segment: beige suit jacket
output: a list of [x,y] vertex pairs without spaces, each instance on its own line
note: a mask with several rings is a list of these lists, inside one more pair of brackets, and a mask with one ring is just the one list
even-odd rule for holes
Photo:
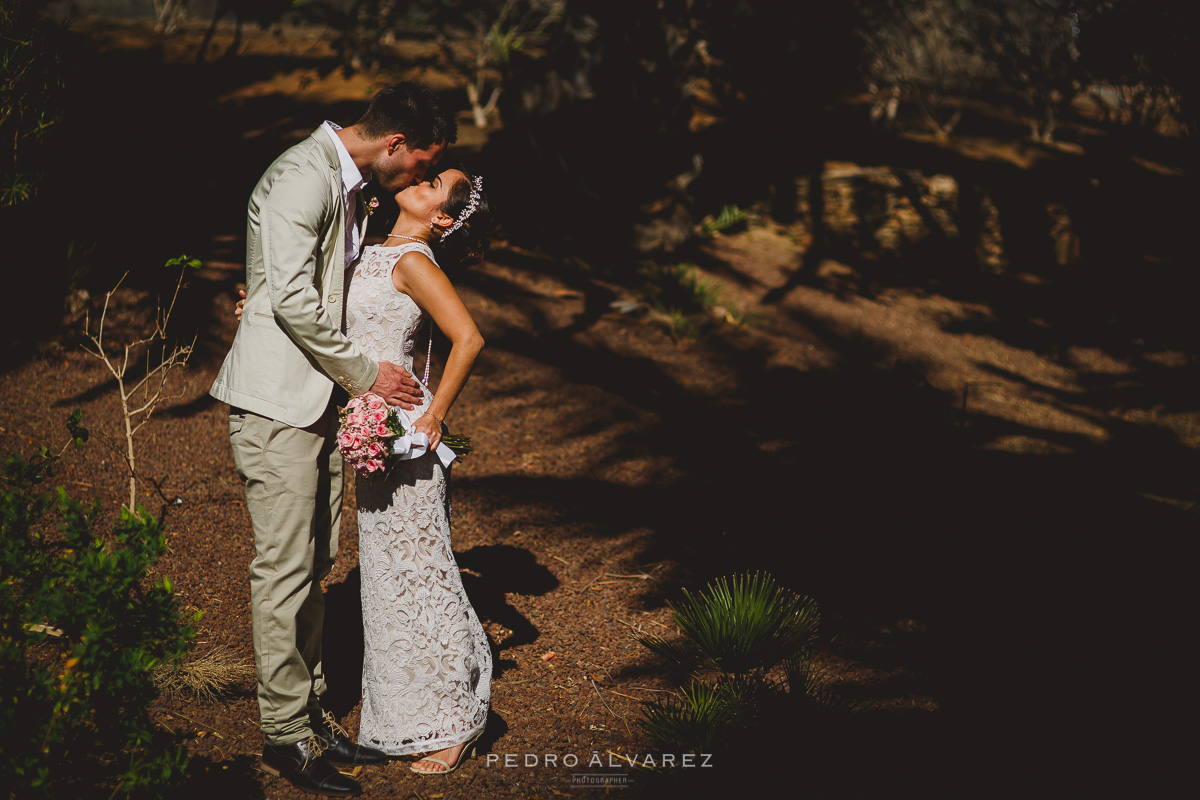
[[[335,380],[354,396],[369,390],[378,376],[378,364],[363,354],[342,332],[345,273],[345,219],[342,174],[337,149],[321,129],[284,153],[269,167],[253,191],[248,205],[246,303],[236,337],[210,391],[214,398],[294,427],[306,427],[316,422],[327,408]],[[365,233],[366,217],[360,191],[358,201],[360,240]]]

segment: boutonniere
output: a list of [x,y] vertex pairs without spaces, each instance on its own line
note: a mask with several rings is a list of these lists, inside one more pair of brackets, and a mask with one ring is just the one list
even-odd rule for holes
[[368,216],[372,215],[378,207],[379,207],[380,203],[377,197],[374,196],[370,198],[367,204],[368,208]]

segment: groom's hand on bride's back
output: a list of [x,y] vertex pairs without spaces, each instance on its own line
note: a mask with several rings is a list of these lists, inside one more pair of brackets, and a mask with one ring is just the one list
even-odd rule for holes
[[381,396],[391,405],[411,410],[423,394],[417,383],[410,373],[402,367],[386,361],[380,361],[378,376],[370,391]]

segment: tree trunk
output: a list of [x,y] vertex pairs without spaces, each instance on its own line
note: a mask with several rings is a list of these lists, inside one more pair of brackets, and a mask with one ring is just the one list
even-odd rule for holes
[[136,471],[134,444],[134,436],[130,418],[129,403],[122,379],[118,387],[120,394],[127,447],[127,464],[130,472],[129,481],[129,501],[128,508],[131,513],[136,513]]
[[486,104],[484,104],[483,110],[486,117],[490,117],[494,112],[497,105],[498,99],[501,93],[501,88],[498,84],[493,90]]
[[1043,141],[1049,143],[1054,141],[1054,133],[1056,126],[1056,119],[1053,106],[1048,103],[1045,110],[1045,125],[1043,129]]
[[469,83],[466,88],[475,126],[479,128],[485,127],[487,122],[486,117],[486,113],[480,102],[480,92],[476,83]]

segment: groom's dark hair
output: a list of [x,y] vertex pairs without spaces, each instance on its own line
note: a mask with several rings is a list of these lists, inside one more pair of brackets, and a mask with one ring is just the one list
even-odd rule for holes
[[438,143],[454,144],[457,139],[457,124],[452,115],[443,112],[432,89],[425,84],[412,81],[404,81],[385,86],[374,95],[366,111],[356,124],[367,139],[377,139],[397,133],[405,135],[407,149],[425,150]]

